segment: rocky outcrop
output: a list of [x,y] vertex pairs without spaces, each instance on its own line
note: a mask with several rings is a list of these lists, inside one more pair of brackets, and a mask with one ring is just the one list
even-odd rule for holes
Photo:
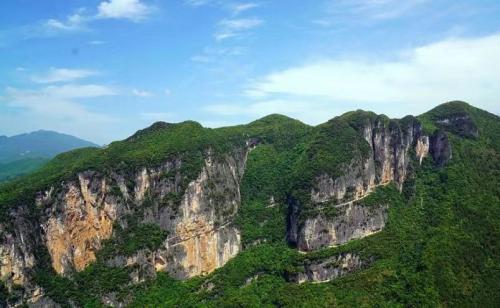
[[211,272],[217,268],[222,266],[239,252],[241,248],[239,231],[233,224],[233,220],[238,210],[240,202],[239,182],[243,174],[247,152],[239,151],[233,156],[228,156],[222,161],[216,161],[210,158],[206,160],[202,171],[197,179],[189,184],[184,194],[176,216],[165,215],[165,211],[170,213],[170,209],[152,209],[146,216],[148,220],[159,219],[158,223],[171,233],[159,249],[153,251],[143,250],[130,257],[118,256],[108,262],[111,266],[127,266],[139,269],[134,272],[135,280],[141,281],[151,276],[157,271],[166,271],[176,278],[182,279]]
[[296,283],[313,282],[327,282],[346,275],[367,266],[370,262],[368,261],[363,261],[357,254],[347,253],[343,253],[338,255],[321,260],[308,263],[301,266],[299,271],[290,275],[289,280]]
[[325,247],[341,245],[351,240],[361,238],[376,233],[384,228],[387,218],[387,206],[365,206],[360,204],[348,203],[348,204],[337,206],[335,215],[328,215],[319,214],[314,217],[308,218],[302,223],[298,234],[297,247],[302,251],[310,251]]
[[447,134],[441,130],[436,130],[430,139],[430,152],[436,165],[440,167],[444,166],[452,157],[452,149]]
[[428,136],[420,136],[417,140],[416,149],[415,147],[416,156],[419,161],[419,164],[422,164],[423,159],[428,156],[429,153],[430,141]]
[[156,271],[166,271],[176,278],[183,279],[197,275],[209,273],[223,265],[241,250],[240,232],[232,223],[240,205],[240,192],[239,184],[244,171],[248,148],[242,148],[225,155],[213,155],[209,150],[197,178],[188,182],[182,172],[183,160],[176,158],[172,159],[157,167],[140,169],[133,174],[120,172],[103,173],[92,171],[81,172],[73,179],[39,193],[34,202],[40,213],[35,222],[28,220],[32,216],[20,206],[11,216],[16,220],[8,230],[0,224],[0,280],[10,289],[16,286],[23,286],[25,303],[49,303],[50,299],[45,298],[42,290],[33,284],[33,270],[38,266],[35,251],[41,247],[47,250],[52,267],[56,273],[66,276],[83,269],[96,260],[98,251],[103,247],[105,240],[113,238],[117,225],[127,232],[129,218],[133,217],[139,223],[155,224],[168,234],[161,246],[153,251],[143,249],[131,255],[117,255],[106,261],[109,266],[125,266],[131,268],[131,282],[138,282],[155,275]]
[[[32,221],[28,211],[25,206],[21,206],[10,213],[15,228],[11,229],[4,225],[0,224],[0,283],[4,284],[9,292],[17,293],[17,301],[12,304],[21,306],[23,298],[27,299],[29,304],[35,306],[39,303],[47,303],[46,307],[53,307],[53,302],[44,296],[43,290],[37,286],[32,281],[31,276],[37,265],[35,250],[39,243],[39,239],[36,235],[40,230],[36,224]],[[19,286],[24,287],[19,290]]]
[[[311,193],[311,201],[308,212],[300,208],[295,210],[302,213],[295,215],[295,219],[289,223],[289,241],[296,244],[299,249],[306,251],[342,244],[354,239],[361,238],[381,230],[385,225],[387,217],[387,208],[383,205],[368,208],[355,203],[371,193],[378,186],[394,182],[401,191],[408,172],[407,168],[411,158],[410,149],[415,148],[417,159],[421,160],[428,154],[429,138],[422,134],[419,122],[413,118],[403,122],[387,121],[382,118],[378,118],[373,121],[367,121],[362,129],[362,135],[371,148],[367,157],[354,157],[348,166],[344,164],[341,176],[333,178],[327,174],[320,175],[315,180]],[[335,209],[341,213],[333,216],[322,214],[325,208]]]
[[49,193],[47,202],[51,203],[45,212],[47,219],[42,225],[44,240],[52,261],[52,266],[57,273],[64,275],[71,273],[73,270],[80,271],[96,259],[96,253],[101,247],[102,241],[111,237],[113,230],[113,224],[116,220],[118,203],[115,197],[107,195],[109,188],[106,179],[92,172],[78,174],[78,181],[68,183],[63,186],[63,192],[52,198]]
[[439,117],[435,121],[438,126],[445,130],[449,131],[458,135],[462,137],[475,138],[479,137],[479,131],[475,123],[469,114],[465,112],[456,113]]

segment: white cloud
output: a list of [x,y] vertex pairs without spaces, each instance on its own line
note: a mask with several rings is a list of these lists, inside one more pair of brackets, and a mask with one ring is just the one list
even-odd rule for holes
[[168,88],[164,90],[164,94],[167,96],[170,96],[172,93],[171,89],[168,89]]
[[50,86],[43,88],[41,92],[48,96],[67,99],[86,98],[96,97],[109,96],[117,95],[117,92],[113,89],[107,86],[91,84],[79,85],[66,84],[61,86]]
[[399,53],[397,60],[374,60],[325,59],[279,71],[257,79],[246,87],[245,94],[249,102],[241,104],[216,104],[207,106],[205,110],[210,113],[224,117],[244,117],[257,118],[272,113],[281,113],[301,120],[311,124],[318,124],[347,111],[362,108],[397,117],[403,116],[409,113],[416,114],[426,111],[438,104],[453,100],[462,100],[495,113],[500,114],[500,105],[498,95],[500,88],[500,34],[480,38],[450,39],[408,50]]
[[285,95],[290,97],[321,98],[331,102],[388,103],[396,104],[395,109],[405,108],[400,104],[415,104],[421,106],[429,106],[455,99],[465,100],[469,102],[499,110],[500,73],[500,34],[486,37],[465,39],[451,39],[405,51],[397,61],[370,61],[326,59],[276,72],[258,79],[247,88],[247,95],[255,97],[272,97]]
[[69,82],[93,76],[99,74],[96,72],[91,70],[79,69],[55,68],[51,68],[48,72],[43,75],[32,76],[32,80],[37,83],[50,83],[65,82]]
[[337,16],[343,15],[344,17],[351,16],[349,17],[355,16],[372,19],[391,19],[400,17],[412,11],[417,7],[429,2],[431,0],[404,0],[406,1],[397,0],[328,0],[328,12]]
[[152,97],[153,95],[153,93],[143,90],[133,89],[132,91],[133,95],[140,97]]
[[195,62],[204,63],[211,63],[216,62],[228,57],[241,56],[246,52],[245,48],[238,46],[232,46],[230,47],[205,47],[202,52],[202,53],[191,57],[191,61]]
[[224,19],[219,22],[219,30],[214,34],[215,39],[219,41],[230,38],[242,35],[244,31],[252,29],[262,25],[263,21],[258,18],[245,18],[241,19]]
[[207,112],[217,115],[228,117],[236,117],[245,116],[252,119],[258,118],[275,113],[282,114],[299,119],[307,123],[316,124],[326,121],[334,116],[349,110],[347,106],[330,104],[324,101],[307,99],[303,100],[296,99],[292,100],[280,99],[271,99],[267,100],[257,101],[246,104],[220,104],[210,105],[204,108]]
[[92,123],[114,121],[114,119],[108,116],[90,111],[83,105],[74,101],[75,99],[93,97],[99,97],[113,94],[112,90],[105,90],[105,86],[89,85],[67,85],[59,87],[51,86],[36,90],[27,90],[8,87],[5,91],[5,95],[2,99],[7,106],[24,109],[31,114],[47,119],[69,121]]
[[151,7],[143,3],[139,0],[110,0],[101,2],[98,6],[98,12],[97,16],[101,18],[117,18],[128,19],[136,22],[140,21],[144,19],[150,15],[152,11]]
[[249,10],[259,7],[259,4],[258,4],[254,2],[250,2],[248,3],[237,3],[230,6],[230,9],[233,15],[238,15]]
[[[107,0],[99,3],[98,7],[96,9],[98,13],[89,13],[86,8],[80,8],[74,13],[68,16],[64,19],[56,19],[52,18],[44,21],[41,28],[39,26],[26,34],[29,36],[50,36],[65,33],[78,32],[88,30],[88,25],[92,22],[98,19],[127,19],[136,22],[146,19],[153,11],[153,7],[145,4],[139,0]],[[91,41],[90,44],[95,45],[99,45],[103,43],[102,41]]]
[[87,9],[83,8],[79,8],[74,14],[67,16],[65,20],[51,19],[47,20],[44,24],[44,29],[45,27],[46,34],[53,34],[57,32],[75,32],[85,30],[87,29],[86,25],[90,18],[89,16],[85,15]]
[[190,6],[197,7],[209,4],[213,2],[212,0],[185,0],[184,2],[185,4]]

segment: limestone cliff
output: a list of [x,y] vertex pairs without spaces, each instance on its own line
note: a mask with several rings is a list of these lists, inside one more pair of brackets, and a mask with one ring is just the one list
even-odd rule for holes
[[[322,174],[316,177],[311,190],[309,210],[300,212],[300,208],[296,209],[296,215],[289,220],[290,230],[288,238],[290,242],[295,243],[299,249],[306,251],[342,244],[354,239],[361,238],[378,231],[382,230],[387,219],[387,208],[383,205],[367,208],[356,204],[356,200],[360,200],[370,193],[378,186],[394,182],[400,190],[406,178],[408,165],[412,159],[410,150],[415,153],[416,157],[420,162],[429,153],[429,137],[422,134],[420,123],[414,118],[402,122],[391,121],[387,122],[384,118],[376,118],[368,121],[364,121],[364,125],[356,127],[370,147],[368,155],[360,157],[353,157],[349,164],[341,166],[342,171],[340,176],[334,178],[328,174]],[[333,215],[323,215],[325,209],[335,209],[337,213]]]
[[128,218],[133,217],[140,223],[153,223],[167,232],[168,236],[156,251],[141,250],[130,256],[117,255],[107,261],[110,266],[125,266],[133,268],[130,281],[137,282],[154,275],[154,271],[167,271],[175,277],[183,279],[197,275],[208,273],[223,265],[240,251],[240,232],[232,223],[240,204],[239,183],[243,174],[248,150],[242,147],[226,155],[214,155],[208,150],[198,177],[183,186],[182,181],[186,179],[181,173],[183,161],[179,159],[172,159],[157,167],[140,169],[132,176],[119,171],[107,173],[88,171],[78,173],[76,178],[39,193],[34,203],[40,209],[39,226],[31,226],[32,222],[21,207],[10,215],[16,219],[13,229],[7,230],[0,225],[0,277],[8,287],[23,286],[26,291],[25,297],[32,303],[35,299],[47,302],[42,291],[33,282],[32,274],[37,264],[35,253],[38,244],[46,248],[52,267],[56,273],[67,277],[76,271],[81,271],[96,260],[97,255],[107,239],[113,238],[117,224],[127,230]]
[[327,258],[307,263],[301,266],[299,271],[289,275],[289,280],[296,283],[315,282],[327,282],[346,275],[369,265],[370,260],[362,260],[359,255],[348,253],[344,253]]
[[[238,210],[240,202],[239,182],[243,174],[246,159],[247,151],[236,151],[233,155],[227,156],[223,160],[218,160],[208,157],[198,178],[190,183],[183,196],[177,212],[173,215],[171,208],[163,208],[155,206],[145,211],[144,218],[146,222],[156,222],[170,233],[161,246],[156,251],[142,250],[131,256],[117,256],[107,262],[112,266],[119,266],[140,267],[134,273],[134,279],[140,281],[151,276],[157,271],[168,271],[172,276],[183,279],[197,275],[209,273],[223,265],[241,250],[239,230],[233,224],[233,220]],[[154,182],[147,185],[155,186]]]

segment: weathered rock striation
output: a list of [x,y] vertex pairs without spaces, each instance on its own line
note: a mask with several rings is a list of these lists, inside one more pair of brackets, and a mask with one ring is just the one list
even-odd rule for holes
[[[379,231],[384,228],[387,218],[387,207],[382,204],[378,206],[367,208],[354,202],[365,197],[378,186],[394,182],[400,190],[408,173],[408,165],[412,159],[410,150],[414,149],[416,157],[420,162],[429,153],[429,138],[422,134],[421,124],[413,117],[401,124],[394,121],[385,122],[383,118],[376,118],[375,120],[367,121],[361,129],[363,138],[369,145],[370,150],[366,157],[354,157],[348,165],[343,167],[343,174],[335,178],[327,174],[323,174],[317,177],[311,191],[311,207],[319,211],[314,215],[307,213],[301,216],[296,214],[294,219],[289,220],[289,224],[296,225],[290,227],[291,232],[288,237],[290,242],[295,243],[300,250],[309,251],[325,247],[339,245],[354,239],[361,238]],[[337,213],[333,215],[324,215],[320,210],[326,208],[335,208]]]
[[348,253],[343,253],[338,255],[308,263],[302,266],[299,271],[290,275],[289,280],[296,283],[315,282],[317,283],[322,282],[327,282],[361,269],[369,264],[371,260],[362,260],[359,255]]
[[[19,285],[32,292],[25,297],[31,299],[38,297],[43,300],[43,293],[33,284],[31,275],[37,264],[34,251],[40,247],[45,247],[50,257],[52,267],[57,274],[67,276],[76,271],[81,271],[95,260],[105,241],[113,237],[117,224],[126,231],[129,217],[133,216],[141,223],[156,224],[168,234],[160,248],[154,251],[143,249],[130,256],[115,256],[106,262],[112,266],[128,266],[132,268],[131,280],[137,282],[153,276],[156,271],[168,271],[172,276],[182,279],[211,272],[224,264],[241,250],[239,230],[232,223],[240,205],[239,183],[244,171],[248,148],[235,149],[230,154],[215,156],[209,150],[198,177],[187,184],[184,190],[182,184],[184,177],[180,172],[183,162],[179,159],[170,160],[155,168],[142,168],[131,177],[119,172],[107,174],[92,171],[80,172],[74,180],[62,183],[38,194],[35,202],[40,211],[39,226],[33,226],[22,207],[10,215],[16,219],[13,230],[0,229],[0,273],[2,281],[10,288]],[[176,201],[171,200],[173,196],[178,196]]]

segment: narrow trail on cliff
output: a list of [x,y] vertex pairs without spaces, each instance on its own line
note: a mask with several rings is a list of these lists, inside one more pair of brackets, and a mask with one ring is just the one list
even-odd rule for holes
[[[358,201],[362,200],[370,195],[374,191],[372,190],[366,194],[361,197],[356,198],[346,202],[329,206],[325,205],[321,206],[316,209],[321,210],[322,210],[328,207],[332,207],[339,208],[353,203]],[[373,188],[374,189],[381,186],[385,186],[392,182],[386,182],[388,183],[383,183],[374,185]],[[325,201],[321,203],[324,204],[330,201]]]

